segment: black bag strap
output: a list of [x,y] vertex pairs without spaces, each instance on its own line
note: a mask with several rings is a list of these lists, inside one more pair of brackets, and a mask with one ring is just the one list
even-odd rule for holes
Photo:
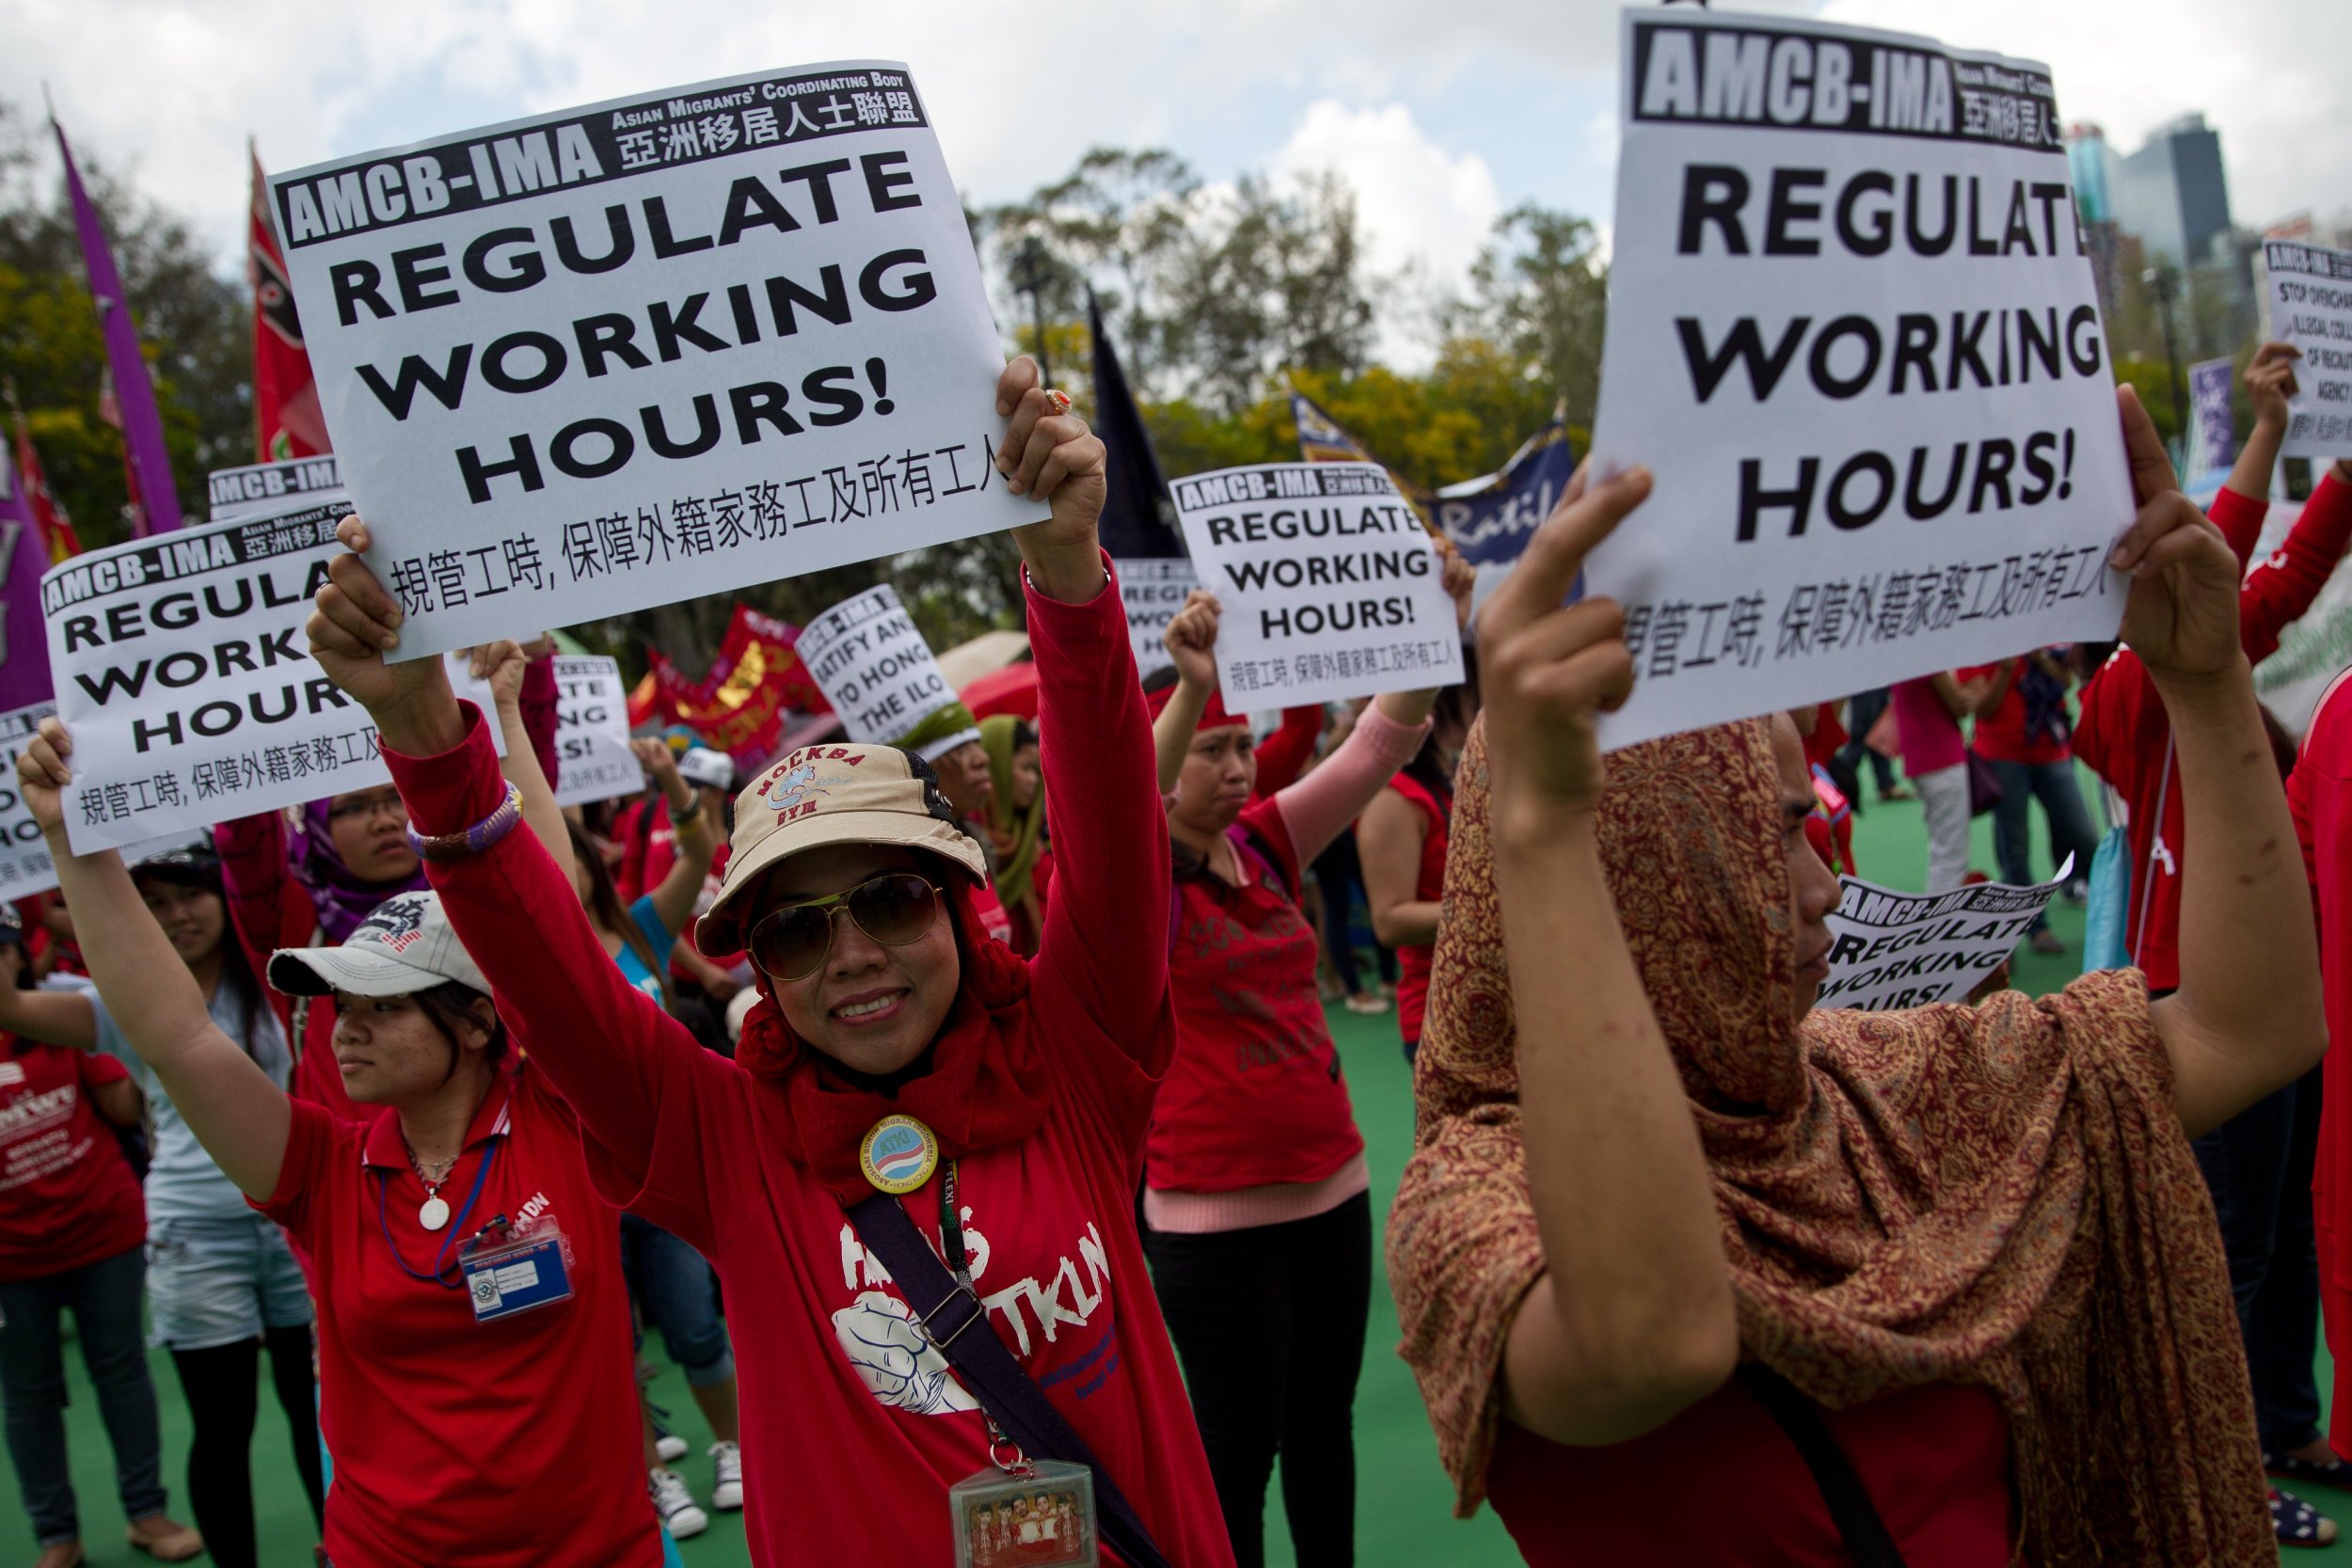
[[1739,1379],[1795,1446],[1820,1489],[1836,1529],[1859,1568],[1904,1568],[1904,1560],[1860,1479],[1835,1440],[1814,1402],[1769,1367],[1752,1360],[1739,1367]]
[[1091,1471],[1103,1537],[1136,1568],[1172,1568],[1134,1509],[1084,1439],[1066,1420],[986,1323],[986,1307],[953,1278],[895,1196],[878,1193],[847,1208],[852,1225],[914,1307],[922,1313],[916,1332],[942,1353],[1002,1433],[1030,1457],[1082,1464]]

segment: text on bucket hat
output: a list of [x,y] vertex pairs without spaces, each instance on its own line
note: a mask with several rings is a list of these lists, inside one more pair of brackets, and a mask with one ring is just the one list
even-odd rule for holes
[[740,952],[747,911],[744,895],[767,871],[794,854],[834,844],[875,844],[932,852],[961,868],[977,881],[986,879],[985,861],[978,844],[956,822],[953,808],[912,756],[893,746],[843,744],[802,747],[771,765],[738,794],[729,863],[719,895],[692,930],[694,946],[707,956]]

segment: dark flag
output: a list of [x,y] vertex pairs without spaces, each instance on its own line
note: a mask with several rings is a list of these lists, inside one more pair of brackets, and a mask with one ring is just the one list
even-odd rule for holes
[[1434,509],[1438,526],[1473,565],[1506,564],[1518,559],[1534,529],[1544,520],[1565,489],[1575,465],[1564,424],[1556,419],[1528,439],[1499,472],[1441,488],[1437,494]]
[[1114,560],[1179,558],[1188,555],[1176,523],[1172,500],[1148,433],[1106,330],[1099,307],[1089,290],[1089,307],[1095,407],[1094,432],[1105,444],[1108,494],[1098,527],[1102,546]]
[[258,154],[249,145],[251,179],[247,268],[253,301],[253,381],[257,455],[263,463],[321,454],[331,450]]

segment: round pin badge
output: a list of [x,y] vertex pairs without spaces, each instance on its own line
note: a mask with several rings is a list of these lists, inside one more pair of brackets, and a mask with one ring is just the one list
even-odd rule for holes
[[930,1179],[938,1164],[938,1146],[933,1132],[918,1119],[896,1113],[878,1121],[864,1137],[858,1157],[863,1175],[879,1192],[901,1196],[920,1189]]

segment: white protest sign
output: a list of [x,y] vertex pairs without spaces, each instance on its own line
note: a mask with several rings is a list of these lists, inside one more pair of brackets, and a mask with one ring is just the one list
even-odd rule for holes
[[[2253,667],[2254,689],[2263,705],[2296,737],[2304,735],[2325,689],[2352,660],[2352,572],[2339,568],[2332,573],[2304,613],[2281,631],[2277,650]],[[2265,571],[2302,515],[2303,503],[2273,501],[2253,551],[2249,574]]]
[[2281,451],[2283,455],[2327,459],[2352,455],[2352,253],[2297,242],[2270,240],[2264,246],[2271,338],[2287,341],[2302,352],[2295,367],[2297,388]]
[[630,746],[627,694],[618,662],[611,657],[558,655],[553,660],[558,690],[556,745],[558,774],[553,785],[557,804],[566,806],[632,794],[644,787],[644,774]]
[[55,703],[43,702],[0,715],[0,899],[14,899],[45,891],[56,885],[55,865],[43,836],[17,787],[16,759],[37,730],[40,720],[56,712]]
[[1221,690],[1229,708],[1277,708],[1459,683],[1464,670],[1454,606],[1443,585],[1440,559],[1422,522],[1381,467],[1356,463],[1297,463],[1232,468],[1176,482],[1172,490],[1193,563],[1222,607],[1217,651]]
[[803,664],[838,716],[850,739],[860,743],[893,744],[913,731],[925,718],[957,701],[955,693],[892,586],[885,583],[844,600],[810,621],[801,631],[796,646]]
[[[65,792],[67,832],[77,853],[177,835],[280,806],[388,783],[372,721],[310,658],[303,627],[330,560],[343,551],[334,533],[348,503],[326,502],[275,517],[189,528],[75,556],[43,575],[40,595],[60,716],[74,738],[73,780]],[[452,683],[489,714],[492,695],[453,659]]]
[[1123,559],[1115,562],[1139,676],[1147,677],[1173,662],[1162,640],[1168,625],[1183,607],[1190,592],[1199,585],[1196,571],[1189,558],[1177,557]]
[[1963,1000],[2006,961],[2074,867],[2071,854],[2052,882],[2026,888],[1993,883],[1978,884],[1938,895],[1909,894],[1844,876],[1840,907],[1826,919],[1833,936],[1829,975],[1817,997],[1816,1007],[1890,1010]]
[[211,522],[252,520],[326,502],[348,500],[336,456],[328,454],[215,470],[207,476]]
[[271,184],[324,409],[349,489],[373,531],[371,562],[408,612],[401,652],[409,657],[532,628],[610,615],[1033,522],[1043,508],[1008,496],[990,458],[1003,429],[993,398],[1004,359],[960,200],[921,100],[902,65],[856,61],[743,76],[534,118],[280,175]]
[[2134,514],[2092,272],[2079,235],[2048,70],[2027,62],[1947,50],[1930,40],[1789,19],[1740,17],[1675,7],[1625,13],[1621,151],[1602,383],[1591,452],[1596,476],[1646,464],[1656,479],[1650,499],[1586,562],[1587,591],[1621,601],[1638,676],[1632,698],[1601,729],[1612,747],[2059,642],[2113,638],[2126,590],[2104,558]]

